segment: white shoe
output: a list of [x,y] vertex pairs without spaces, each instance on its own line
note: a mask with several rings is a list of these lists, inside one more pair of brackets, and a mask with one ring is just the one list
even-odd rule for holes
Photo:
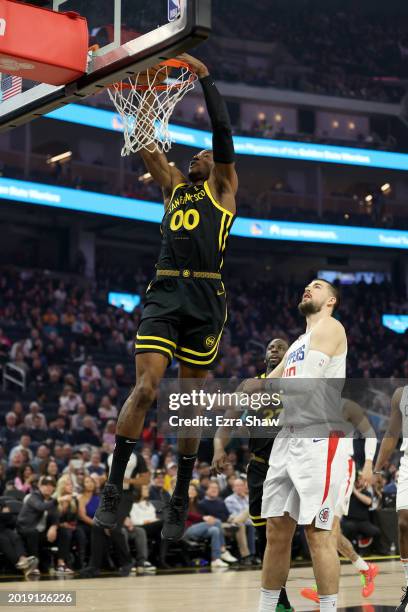
[[222,552],[221,556],[221,560],[227,563],[235,563],[239,560],[233,556],[227,549],[226,551]]
[[228,563],[225,563],[221,558],[214,560],[211,563],[211,567],[214,568],[227,568],[229,567]]
[[146,573],[156,573],[157,569],[157,568],[147,561],[145,561],[143,565],[132,568],[132,571],[134,568],[137,574],[138,575],[143,575]]

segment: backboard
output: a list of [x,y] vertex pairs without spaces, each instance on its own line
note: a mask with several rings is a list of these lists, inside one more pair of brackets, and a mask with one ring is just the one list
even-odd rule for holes
[[56,86],[24,81],[21,92],[0,102],[0,131],[4,131],[25,123],[68,103],[77,102],[100,91],[106,86],[121,80],[127,76],[150,67],[165,59],[169,59],[196,46],[209,36],[211,24],[211,0],[32,0],[28,3],[61,12],[74,11],[87,18],[89,33],[89,45],[93,50],[89,57],[87,73],[77,81],[63,86]]

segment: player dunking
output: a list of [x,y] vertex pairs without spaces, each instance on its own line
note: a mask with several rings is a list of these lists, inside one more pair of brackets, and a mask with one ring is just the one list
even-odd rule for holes
[[[111,528],[115,525],[126,466],[136,443],[142,432],[146,413],[156,397],[159,384],[174,356],[180,361],[179,377],[183,379],[196,379],[198,384],[202,383],[215,360],[227,315],[226,296],[221,274],[228,236],[236,211],[235,196],[239,185],[235,169],[232,133],[227,109],[204,63],[184,53],[180,59],[188,63],[198,75],[203,91],[213,130],[213,151],[203,151],[194,156],[189,167],[188,180],[179,169],[170,166],[165,154],[141,150],[141,154],[148,171],[163,190],[165,210],[161,226],[162,243],[155,277],[147,289],[145,305],[136,338],[136,385],[127,399],[119,415],[111,470],[94,521],[100,527]],[[179,439],[179,453],[177,481],[171,500],[166,510],[162,536],[167,539],[176,540],[182,538],[188,506],[188,489],[199,445],[199,439]]]
[[[267,545],[264,559],[259,612],[274,612],[279,598],[281,587],[286,584],[290,566],[291,544],[297,523],[305,526],[305,531],[309,546],[322,610],[336,609],[340,568],[335,539],[332,535],[331,529],[341,482],[335,475],[338,437],[316,437],[316,427],[308,428],[304,425],[297,427],[284,427],[275,440],[270,457],[268,474],[264,485],[261,517],[267,518]],[[339,293],[335,287],[323,280],[314,280],[305,289],[299,308],[307,322],[306,332],[291,346],[282,362],[268,377],[272,379],[288,376],[308,381],[299,381],[300,400],[309,386],[313,391],[317,379],[344,379],[347,350],[347,342],[344,327],[331,316],[339,303]],[[251,392],[260,386],[250,381],[246,391]],[[290,406],[286,407],[284,402],[284,411],[290,423]],[[282,385],[282,381],[271,382],[278,390]]]

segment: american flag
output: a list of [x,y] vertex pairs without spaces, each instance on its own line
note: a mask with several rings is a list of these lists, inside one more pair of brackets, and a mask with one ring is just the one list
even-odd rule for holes
[[22,92],[22,77],[11,75],[3,75],[1,79],[1,101],[5,101],[10,98]]

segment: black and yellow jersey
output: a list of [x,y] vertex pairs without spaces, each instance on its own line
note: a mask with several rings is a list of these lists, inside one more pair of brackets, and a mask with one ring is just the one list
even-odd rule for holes
[[[274,441],[278,431],[274,426],[269,432],[266,430],[266,437],[260,437],[250,436],[248,443],[248,447],[250,452],[268,462]],[[256,416],[262,419],[277,419],[282,411],[282,406],[280,405],[276,406],[273,405],[261,408],[256,412]],[[256,378],[262,379],[266,378],[266,372]]]
[[202,185],[195,185],[183,183],[176,186],[166,209],[161,226],[162,240],[161,249],[157,265],[157,269],[180,270],[187,269],[197,271],[218,272],[222,269],[228,236],[234,220],[234,214],[222,207],[213,196],[207,181]]

